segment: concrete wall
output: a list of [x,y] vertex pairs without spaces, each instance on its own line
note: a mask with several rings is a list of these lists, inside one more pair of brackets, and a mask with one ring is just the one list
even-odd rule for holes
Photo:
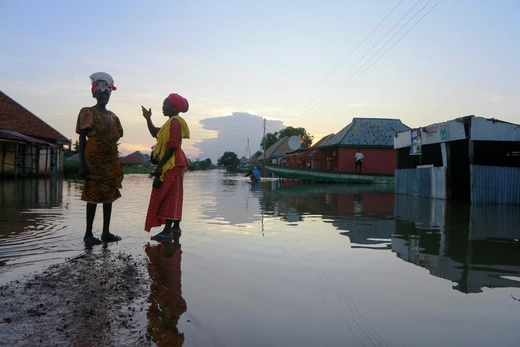
[[[393,175],[396,168],[397,154],[396,150],[392,149],[368,148],[362,148],[361,151],[364,156],[362,172],[366,173],[387,174]],[[356,148],[339,148],[338,169],[340,171],[354,172],[355,167],[355,154],[359,150]]]

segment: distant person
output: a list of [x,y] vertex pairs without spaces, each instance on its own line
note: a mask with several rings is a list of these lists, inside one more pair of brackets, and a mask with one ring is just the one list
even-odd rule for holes
[[[113,79],[108,73],[98,72],[90,76],[92,84],[91,89],[92,95],[98,102],[92,107],[86,107],[81,109],[77,119],[76,131],[79,135],[78,155],[79,159],[79,174],[84,180],[83,189],[81,199],[87,202],[86,211],[86,230],[83,242],[87,245],[96,245],[105,242],[112,242],[122,240],[119,236],[113,234],[109,232],[112,208],[112,202],[121,197],[119,189],[122,188],[123,174],[122,166],[118,154],[118,141],[123,135],[123,129],[117,116],[106,108],[113,90],[116,90]],[[96,209],[98,203],[103,203],[103,225],[101,240],[95,237],[92,230]]]
[[181,147],[183,138],[189,139],[190,133],[187,122],[178,114],[187,112],[189,108],[188,101],[180,95],[173,93],[164,100],[162,108],[163,115],[168,118],[161,128],[155,127],[151,119],[152,111],[141,106],[143,115],[147,122],[149,133],[158,140],[152,153],[152,160],[157,166],[154,172],[155,178],[150,198],[145,224],[145,231],[150,232],[151,228],[164,225],[163,230],[150,239],[159,241],[173,238],[173,234],[181,235],[180,223],[182,218],[183,198],[183,180],[188,161]]
[[358,165],[359,167],[359,172],[361,172],[362,168],[362,162],[364,158],[364,156],[361,152],[361,149],[358,149],[358,151],[355,155],[355,172],[357,171]]
[[260,181],[261,179],[261,171],[256,167],[258,166],[254,166],[252,170],[244,176],[248,177],[249,176],[252,182],[253,181]]

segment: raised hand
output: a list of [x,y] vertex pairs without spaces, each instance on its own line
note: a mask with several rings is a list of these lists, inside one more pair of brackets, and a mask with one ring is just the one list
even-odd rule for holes
[[150,119],[152,115],[152,113],[151,108],[147,110],[147,109],[143,107],[145,106],[141,106],[143,114],[143,117],[146,119]]

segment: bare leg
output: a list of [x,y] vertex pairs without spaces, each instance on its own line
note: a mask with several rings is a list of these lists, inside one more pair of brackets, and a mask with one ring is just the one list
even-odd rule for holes
[[86,229],[84,237],[84,242],[90,244],[99,244],[102,242],[101,241],[93,236],[93,224],[96,212],[97,204],[91,203],[87,203],[86,208]]
[[111,217],[112,207],[112,203],[104,203],[103,206],[103,225],[102,236],[105,235],[105,236],[110,234],[110,230],[109,232],[110,227]]
[[112,203],[104,203],[103,206],[103,228],[101,238],[103,241],[108,242],[120,241],[121,237],[118,236],[111,233],[110,232],[110,227],[112,208]]
[[173,223],[174,223],[173,225],[172,232],[175,234],[181,234],[180,224],[180,220],[174,220]]
[[168,236],[172,235],[172,222],[174,222],[170,219],[166,219],[165,225],[163,231],[159,234],[161,235]]
[[166,219],[164,229],[159,233],[158,234],[151,237],[152,240],[162,241],[166,239],[170,239],[174,236],[174,231],[172,231],[172,222],[174,222],[174,221],[170,219]]

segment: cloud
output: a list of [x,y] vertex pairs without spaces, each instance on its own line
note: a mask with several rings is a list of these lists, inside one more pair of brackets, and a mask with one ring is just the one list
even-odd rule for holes
[[[264,132],[264,118],[258,115],[254,115],[246,112],[234,112],[228,116],[202,119],[199,123],[203,129],[213,131],[217,133],[216,137],[209,138],[196,142],[193,147],[199,149],[199,160],[210,158],[214,164],[222,156],[224,152],[229,151],[236,153],[239,158],[254,154],[256,151],[261,150],[260,145]],[[272,133],[285,128],[282,121],[276,120],[266,120],[265,133]]]

